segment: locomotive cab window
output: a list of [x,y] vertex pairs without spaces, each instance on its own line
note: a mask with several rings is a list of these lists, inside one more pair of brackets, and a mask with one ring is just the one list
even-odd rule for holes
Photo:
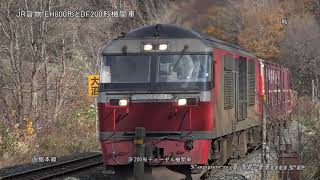
[[142,54],[132,55],[129,54],[125,55],[106,55],[103,60],[101,76],[101,89],[105,91],[111,90],[122,91],[132,90],[141,91],[149,90],[151,91],[159,89],[164,90],[191,90],[189,91],[209,90],[212,86],[212,56],[209,54],[202,54],[198,55],[192,54],[155,54],[149,55]]
[[210,76],[210,64],[211,58],[207,55],[160,55],[158,65],[158,82],[207,82],[211,79]]
[[104,57],[104,64],[103,68],[104,68],[102,75],[102,82],[107,83],[133,83],[150,82],[150,72],[151,60],[151,56],[135,56],[131,55],[133,56],[110,56]]

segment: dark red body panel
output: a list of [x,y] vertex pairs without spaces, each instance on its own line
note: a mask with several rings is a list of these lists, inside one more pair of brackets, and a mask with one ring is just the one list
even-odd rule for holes
[[264,84],[265,90],[265,94],[267,98],[267,105],[268,109],[271,113],[274,112],[291,112],[291,94],[290,96],[291,91],[289,75],[289,73],[288,69],[282,67],[282,66],[274,64],[269,63],[265,63],[265,70],[264,74],[265,80]]
[[[130,131],[134,131],[136,127],[145,127],[146,131],[186,131],[190,130],[189,125],[190,118],[189,107],[176,107],[173,103],[169,102],[139,102],[137,103],[133,102],[126,108],[116,108],[116,131],[121,132]],[[199,102],[199,106],[191,107],[191,123],[192,131],[211,131],[213,122],[211,118],[212,114],[211,103],[209,102]],[[113,112],[114,108],[105,103],[99,103],[98,106],[99,110],[100,124],[100,132],[113,132]],[[127,110],[128,114],[126,116]]]
[[[199,102],[198,106],[190,107],[177,107],[174,103],[168,102],[133,102],[126,108],[114,108],[106,103],[98,103],[100,125],[100,132],[114,132],[113,126],[114,116],[116,120],[115,129],[116,132],[134,132],[136,127],[145,127],[147,133],[151,131],[161,133],[161,131],[165,132],[190,131],[204,131],[211,132],[213,123],[211,116],[212,116],[212,104],[209,102]],[[198,140],[194,139],[194,148],[189,151],[185,150],[185,141],[179,140],[146,140],[146,146],[156,144],[157,148],[164,148],[164,157],[171,155],[175,158],[180,157],[187,157],[191,158],[191,162],[166,162],[164,159],[161,165],[195,164],[206,164],[209,156],[209,150],[211,146],[211,140]],[[134,145],[132,140],[125,140],[121,141],[102,141],[101,143],[105,165],[129,164],[129,158],[134,156]],[[114,149],[117,155],[116,160],[111,156]],[[153,161],[149,164],[156,165],[162,161]],[[189,112],[189,108],[191,108],[191,113]]]
[[[164,148],[164,157],[168,157],[170,153],[172,156],[171,157],[175,160],[170,162],[170,158],[167,162],[164,158],[156,160],[153,157],[153,161],[148,162],[148,164],[153,165],[168,165],[191,164],[206,164],[208,159],[209,150],[211,142],[211,140],[194,140],[194,148],[188,152],[184,148],[184,141],[179,141],[167,140],[163,141],[155,140],[148,140],[145,142],[146,146],[151,145],[155,145],[160,148]],[[118,165],[120,164],[125,165],[129,163],[128,159],[131,157],[134,157],[134,146],[133,141],[105,141],[100,143],[102,148],[104,163],[107,165]],[[177,162],[176,160],[177,156],[179,158],[190,158],[191,161]],[[117,151],[116,161],[114,161],[112,153],[113,149]]]

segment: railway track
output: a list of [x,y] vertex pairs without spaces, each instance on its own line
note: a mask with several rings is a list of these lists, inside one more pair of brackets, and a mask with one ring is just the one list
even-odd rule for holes
[[[200,179],[209,180],[235,179],[240,180],[245,179],[239,172],[235,172],[230,174],[226,174],[224,169],[222,168],[219,168],[215,169],[210,169],[203,173]],[[228,167],[226,166],[232,167],[233,164],[240,164],[247,160],[245,159],[247,158],[254,153],[259,153],[260,156],[260,152],[259,151],[261,150],[262,146],[260,143],[259,145],[249,148],[245,157],[232,159],[229,159],[228,162],[222,165],[218,165],[217,167],[223,167],[221,166]],[[232,171],[231,168],[227,171]]]
[[83,157],[78,158],[51,165],[42,167],[13,174],[1,177],[0,178],[2,180],[7,180],[11,179],[18,180],[31,180],[35,179],[39,180],[48,179],[68,174],[74,172],[79,171],[84,169],[98,166],[103,164],[101,152],[96,154],[90,155]]

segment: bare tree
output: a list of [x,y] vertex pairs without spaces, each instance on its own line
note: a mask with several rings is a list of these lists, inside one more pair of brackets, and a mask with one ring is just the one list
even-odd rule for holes
[[309,15],[305,15],[303,16],[296,16],[289,19],[289,23],[286,28],[284,40],[281,44],[282,55],[282,59],[286,61],[283,62],[290,68],[293,75],[293,80],[296,85],[297,89],[300,94],[309,95],[311,94],[311,79],[315,79],[319,83],[320,67],[320,30],[319,26],[313,17]]
[[[126,32],[134,28],[144,25],[158,23],[167,23],[172,21],[171,11],[169,7],[170,2],[168,0],[156,1],[147,1],[143,3],[139,1],[119,1],[115,0],[104,2],[99,0],[74,2],[69,0],[65,2],[52,0],[38,1],[40,0],[22,1],[15,0],[11,1],[1,1],[0,14],[0,29],[1,33],[0,38],[0,49],[1,53],[0,66],[5,68],[0,73],[1,85],[0,96],[1,110],[8,124],[14,125],[28,119],[45,126],[56,120],[68,104],[73,101],[76,96],[71,89],[77,86],[77,81],[80,81],[82,86],[85,87],[85,82],[82,78],[88,73],[98,73],[98,64],[100,59],[101,47],[115,37],[122,31]],[[65,10],[105,10],[109,11],[122,10],[134,10],[134,17],[130,18],[111,17],[103,18],[55,18],[42,16],[29,18],[16,16],[19,11],[38,11],[42,12],[46,11]],[[82,75],[76,78],[72,77],[74,73]],[[84,87],[82,91],[87,91]]]

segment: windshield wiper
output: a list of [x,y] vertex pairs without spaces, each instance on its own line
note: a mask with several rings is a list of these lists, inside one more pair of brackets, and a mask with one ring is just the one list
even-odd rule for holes
[[180,51],[180,55],[178,59],[175,63],[173,67],[169,73],[172,73],[174,69],[175,69],[177,65],[180,61],[184,55],[185,51],[188,49],[188,45],[185,45],[181,52]]

